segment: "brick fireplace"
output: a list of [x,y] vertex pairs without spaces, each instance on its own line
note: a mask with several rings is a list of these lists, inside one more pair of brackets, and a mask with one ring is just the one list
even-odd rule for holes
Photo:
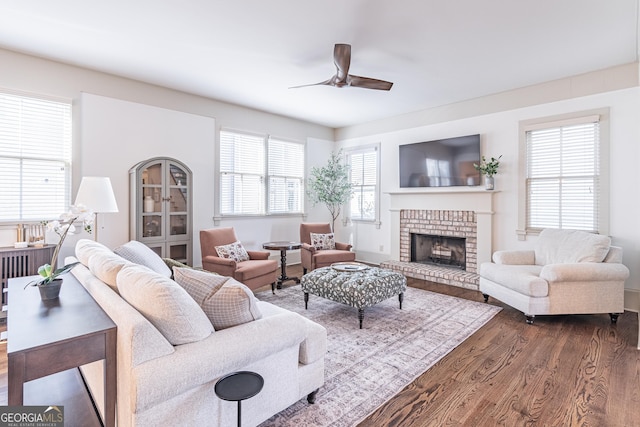
[[[393,248],[395,259],[381,263],[381,267],[401,272],[406,276],[471,289],[478,289],[478,267],[480,263],[490,260],[492,251],[491,246],[492,201],[494,192],[472,188],[433,192],[405,192],[391,193],[392,235],[397,237],[397,245]],[[427,243],[432,247],[419,249],[428,253],[427,258],[441,258],[454,257],[453,251],[464,252],[464,267],[450,266],[445,262],[437,265],[421,260],[412,260],[412,243],[417,239],[411,235],[439,236],[460,239],[464,242],[464,249],[454,249],[452,243]],[[413,250],[415,258],[416,247]]]

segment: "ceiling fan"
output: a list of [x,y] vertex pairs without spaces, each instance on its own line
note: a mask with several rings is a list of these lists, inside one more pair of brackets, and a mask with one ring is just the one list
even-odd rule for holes
[[336,74],[329,79],[325,81],[317,83],[291,87],[296,88],[319,85],[327,85],[341,88],[347,86],[389,91],[394,83],[386,81],[353,75],[348,73],[350,65],[351,55],[351,45],[347,44],[335,44],[334,51],[334,63],[337,70]]

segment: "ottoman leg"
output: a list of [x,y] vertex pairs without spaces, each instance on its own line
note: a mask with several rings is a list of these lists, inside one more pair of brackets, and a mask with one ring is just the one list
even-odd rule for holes
[[310,293],[306,292],[304,294],[305,310],[306,310],[308,306],[309,294]]
[[359,328],[362,329],[363,320],[364,316],[364,310],[363,308],[359,308],[358,310]]
[[403,293],[401,293],[398,295],[399,299],[399,308],[402,309],[403,297]]

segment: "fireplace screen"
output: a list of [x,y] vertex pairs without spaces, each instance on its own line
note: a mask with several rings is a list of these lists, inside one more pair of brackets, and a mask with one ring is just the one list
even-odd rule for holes
[[464,270],[466,269],[466,239],[457,237],[431,235],[411,233],[411,262],[427,264],[448,266]]

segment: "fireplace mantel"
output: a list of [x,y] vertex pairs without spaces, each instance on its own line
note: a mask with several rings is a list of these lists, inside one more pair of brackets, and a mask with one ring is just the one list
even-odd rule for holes
[[391,255],[393,260],[400,261],[400,211],[405,210],[431,210],[472,211],[476,213],[477,223],[477,265],[491,260],[492,250],[492,231],[493,199],[497,191],[488,191],[481,187],[439,187],[424,189],[413,189],[385,192],[390,198],[391,242]]

